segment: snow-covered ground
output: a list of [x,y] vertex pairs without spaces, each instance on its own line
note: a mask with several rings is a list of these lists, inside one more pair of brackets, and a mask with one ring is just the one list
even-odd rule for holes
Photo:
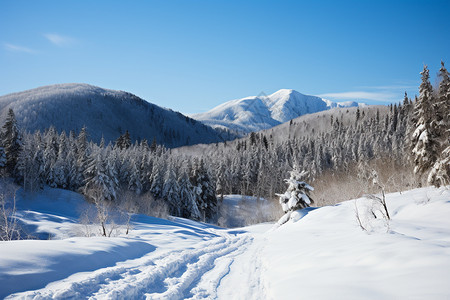
[[222,207],[219,213],[220,217],[218,222],[221,226],[229,228],[242,227],[259,223],[264,223],[269,221],[278,219],[282,214],[278,201],[274,202],[261,198],[259,199],[255,197],[239,195],[224,195]]
[[137,299],[145,298],[154,299],[354,299],[450,299],[450,191],[445,189],[424,188],[401,193],[389,194],[386,200],[393,220],[388,224],[364,215],[365,200],[357,200],[357,205],[370,231],[366,233],[360,229],[355,216],[355,201],[349,201],[333,206],[295,212],[292,220],[279,228],[269,223],[234,229],[224,229],[210,225],[178,218],[167,220],[137,215],[133,222],[133,229],[128,236],[123,233],[117,237],[109,238],[79,236],[84,227],[76,222],[85,204],[78,194],[60,190],[47,189],[42,193],[33,197],[19,195],[18,214],[29,230],[41,237],[48,236],[50,240],[32,240],[0,242],[0,297],[44,299],[48,298]]

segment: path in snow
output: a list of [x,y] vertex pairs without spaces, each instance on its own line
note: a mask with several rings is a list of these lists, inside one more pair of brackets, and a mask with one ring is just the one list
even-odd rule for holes
[[259,270],[260,266],[258,252],[263,244],[259,242],[261,237],[255,233],[217,230],[213,233],[219,235],[204,242],[198,243],[194,248],[172,251],[154,251],[136,259],[119,263],[113,267],[99,269],[93,272],[77,273],[63,280],[51,283],[43,289],[12,295],[21,297],[62,299],[75,298],[110,299],[129,298],[140,299],[144,298],[151,299],[231,299],[235,298],[256,299],[261,299],[263,289],[261,283]]

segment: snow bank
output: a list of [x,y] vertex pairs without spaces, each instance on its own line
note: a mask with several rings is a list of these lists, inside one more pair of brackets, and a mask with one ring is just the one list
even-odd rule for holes
[[306,299],[448,299],[450,292],[448,281],[450,277],[450,202],[450,190],[426,188],[387,195],[387,203],[392,217],[388,233],[384,231],[373,231],[369,233],[362,231],[356,221],[354,201],[345,202],[339,205],[310,210],[305,214],[299,211],[299,215],[269,234],[267,245],[262,253],[264,265],[268,271],[263,275],[270,288],[267,297],[275,299],[288,299],[300,296]]

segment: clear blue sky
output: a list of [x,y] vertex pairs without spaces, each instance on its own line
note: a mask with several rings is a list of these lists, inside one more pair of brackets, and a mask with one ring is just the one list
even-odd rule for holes
[[40,1],[0,0],[0,95],[56,83],[83,82],[106,88],[129,91],[153,103],[186,113],[202,112],[228,100],[264,93],[269,94],[281,88],[291,88],[305,94],[320,95],[336,100],[356,100],[371,103],[383,103],[402,100],[405,89],[412,95],[416,93],[424,63],[429,65],[434,80],[442,59],[450,66],[450,1],[184,1]]

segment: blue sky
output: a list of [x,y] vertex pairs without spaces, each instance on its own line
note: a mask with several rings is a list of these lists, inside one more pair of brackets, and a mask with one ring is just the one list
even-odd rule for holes
[[173,1],[42,1],[0,0],[0,95],[56,83],[83,82],[106,88],[128,91],[156,104],[186,113],[202,112],[228,100],[264,93],[269,94],[283,88],[291,88],[305,94],[320,95],[333,100],[354,100],[375,104],[401,101],[405,90],[411,95],[417,93],[423,64],[428,64],[434,81],[442,58],[450,67],[450,1]]

